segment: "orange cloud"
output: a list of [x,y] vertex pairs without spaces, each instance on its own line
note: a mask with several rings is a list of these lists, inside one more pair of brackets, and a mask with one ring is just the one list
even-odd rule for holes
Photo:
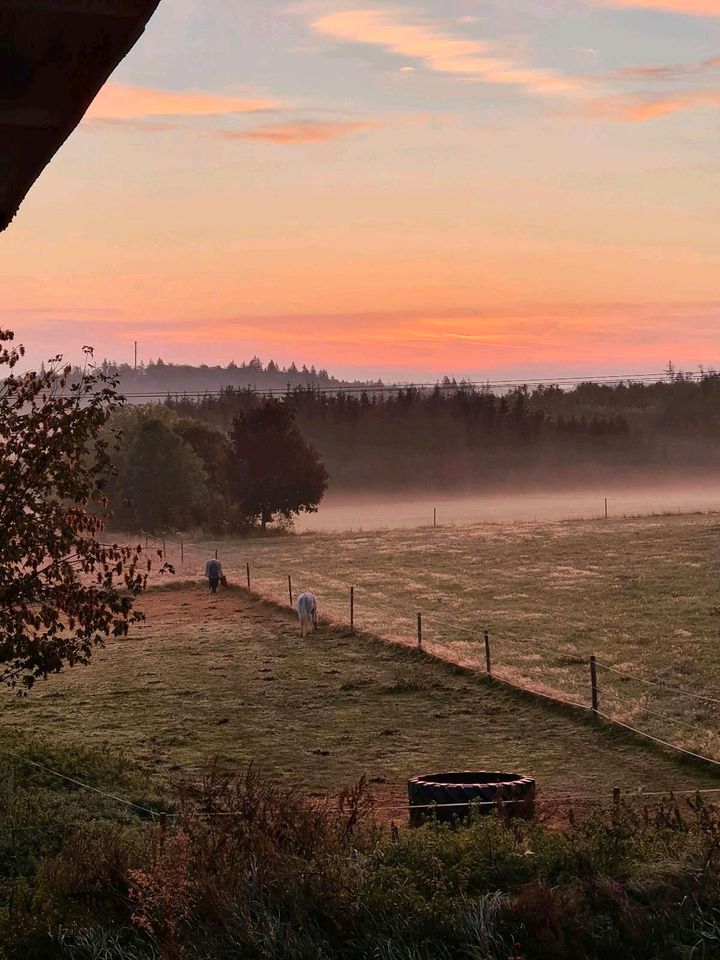
[[583,108],[586,116],[598,119],[616,120],[637,123],[642,123],[684,111],[694,109],[720,107],[720,91],[699,90],[672,94],[665,96],[621,95],[595,100],[586,104]]
[[222,134],[223,138],[261,141],[284,144],[315,143],[331,141],[343,138],[361,130],[376,128],[381,125],[372,121],[298,121],[263,127],[243,132],[230,132]]
[[629,8],[661,11],[698,16],[720,16],[720,0],[590,0],[595,5],[619,8]]
[[425,19],[408,20],[406,14],[398,10],[371,8],[340,11],[321,16],[311,22],[313,29],[323,36],[339,41],[372,45],[406,58],[419,61],[429,70],[435,73],[481,80],[487,83],[517,86],[534,93],[565,94],[574,92],[582,85],[580,80],[525,67],[496,53],[490,45],[475,39],[466,39],[455,34],[441,31]]
[[100,92],[86,114],[86,120],[113,121],[134,121],[160,117],[201,117],[253,113],[276,109],[282,105],[270,97],[244,97],[220,95],[199,91],[170,91],[113,83],[108,83]]

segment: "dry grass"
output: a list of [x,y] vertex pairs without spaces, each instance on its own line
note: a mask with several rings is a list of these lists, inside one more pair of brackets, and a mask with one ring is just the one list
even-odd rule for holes
[[[237,588],[210,598],[201,585],[188,583],[150,591],[143,600],[148,620],[126,639],[111,641],[88,668],[69,671],[42,684],[24,701],[4,693],[1,726],[6,733],[20,730],[56,740],[118,749],[168,778],[199,775],[218,757],[226,768],[242,769],[252,760],[263,774],[317,792],[332,792],[366,774],[375,791],[385,802],[402,802],[407,777],[439,768],[510,768],[535,776],[546,793],[609,795],[612,786],[642,790],[719,785],[712,771],[681,763],[602,727],[596,728],[564,710],[553,709],[408,650],[327,626],[306,642],[299,641],[296,619],[286,610],[258,601]],[[294,545],[303,555],[322,546],[313,539],[253,545],[253,549],[279,562]],[[387,582],[384,594],[392,600],[393,583]]]
[[[712,515],[675,516],[550,523],[484,524],[456,527],[229,541],[187,544],[185,573],[195,574],[208,552],[217,546],[233,581],[244,583],[246,560],[252,564],[253,588],[276,601],[286,602],[288,573],[298,590],[310,586],[319,594],[322,612],[342,624],[349,620],[349,585],[355,586],[356,624],[381,635],[413,643],[417,611],[424,615],[424,636],[429,648],[463,664],[484,667],[483,628],[490,630],[495,668],[509,678],[520,680],[539,690],[557,690],[586,703],[590,697],[587,664],[573,662],[595,653],[599,660],[624,671],[711,696],[720,688],[720,571],[719,567],[720,519]],[[651,733],[720,758],[720,705],[675,696],[634,681],[626,681],[600,669],[601,707]],[[177,545],[171,544],[171,554],[179,560]]]

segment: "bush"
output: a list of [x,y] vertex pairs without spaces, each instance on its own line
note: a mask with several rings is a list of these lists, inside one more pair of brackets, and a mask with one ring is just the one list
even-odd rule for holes
[[[696,800],[680,809],[673,801],[659,808],[651,823],[637,818],[630,808],[610,816],[600,811],[562,830],[539,823],[479,817],[463,827],[429,823],[415,830],[377,825],[362,782],[331,805],[262,781],[251,772],[239,779],[213,771],[199,788],[182,793],[173,825],[164,835],[156,824],[103,818],[78,824],[61,841],[57,832],[44,853],[31,833],[24,840],[24,868],[6,873],[0,927],[4,958],[216,960],[432,960],[583,960],[656,960],[720,956],[720,871],[717,860],[720,819],[716,810]],[[6,830],[2,837],[6,850],[12,847]]]

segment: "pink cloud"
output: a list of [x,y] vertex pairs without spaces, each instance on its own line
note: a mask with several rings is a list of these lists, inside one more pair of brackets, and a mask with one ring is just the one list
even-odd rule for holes
[[425,18],[409,17],[407,11],[381,8],[367,8],[341,11],[320,16],[312,21],[312,28],[321,35],[334,40],[375,46],[405,58],[418,61],[428,70],[434,73],[479,80],[487,83],[517,86],[529,92],[562,95],[575,92],[582,86],[583,81],[551,72],[530,68],[499,54],[492,45],[476,39],[469,39],[452,32],[443,31]]
[[362,130],[377,128],[381,125],[372,121],[296,121],[292,122],[270,125],[240,132],[227,132],[221,135],[226,139],[237,139],[284,144],[318,143],[337,140]]
[[123,84],[109,83],[100,92],[86,114],[86,120],[113,121],[134,121],[162,117],[202,117],[253,113],[277,109],[282,105],[271,97],[247,97],[222,95],[199,91],[167,91]]

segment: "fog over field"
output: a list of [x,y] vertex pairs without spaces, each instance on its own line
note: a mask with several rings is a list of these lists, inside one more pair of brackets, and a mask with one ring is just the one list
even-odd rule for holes
[[606,497],[610,516],[639,516],[670,513],[709,512],[720,510],[720,477],[716,484],[706,479],[686,483],[674,482],[576,489],[539,489],[529,492],[479,492],[451,495],[418,492],[394,495],[328,494],[316,514],[301,514],[294,525],[299,532],[338,532],[356,530],[407,528],[434,524],[437,509],[437,525],[489,522],[498,523],[598,518],[604,516]]

